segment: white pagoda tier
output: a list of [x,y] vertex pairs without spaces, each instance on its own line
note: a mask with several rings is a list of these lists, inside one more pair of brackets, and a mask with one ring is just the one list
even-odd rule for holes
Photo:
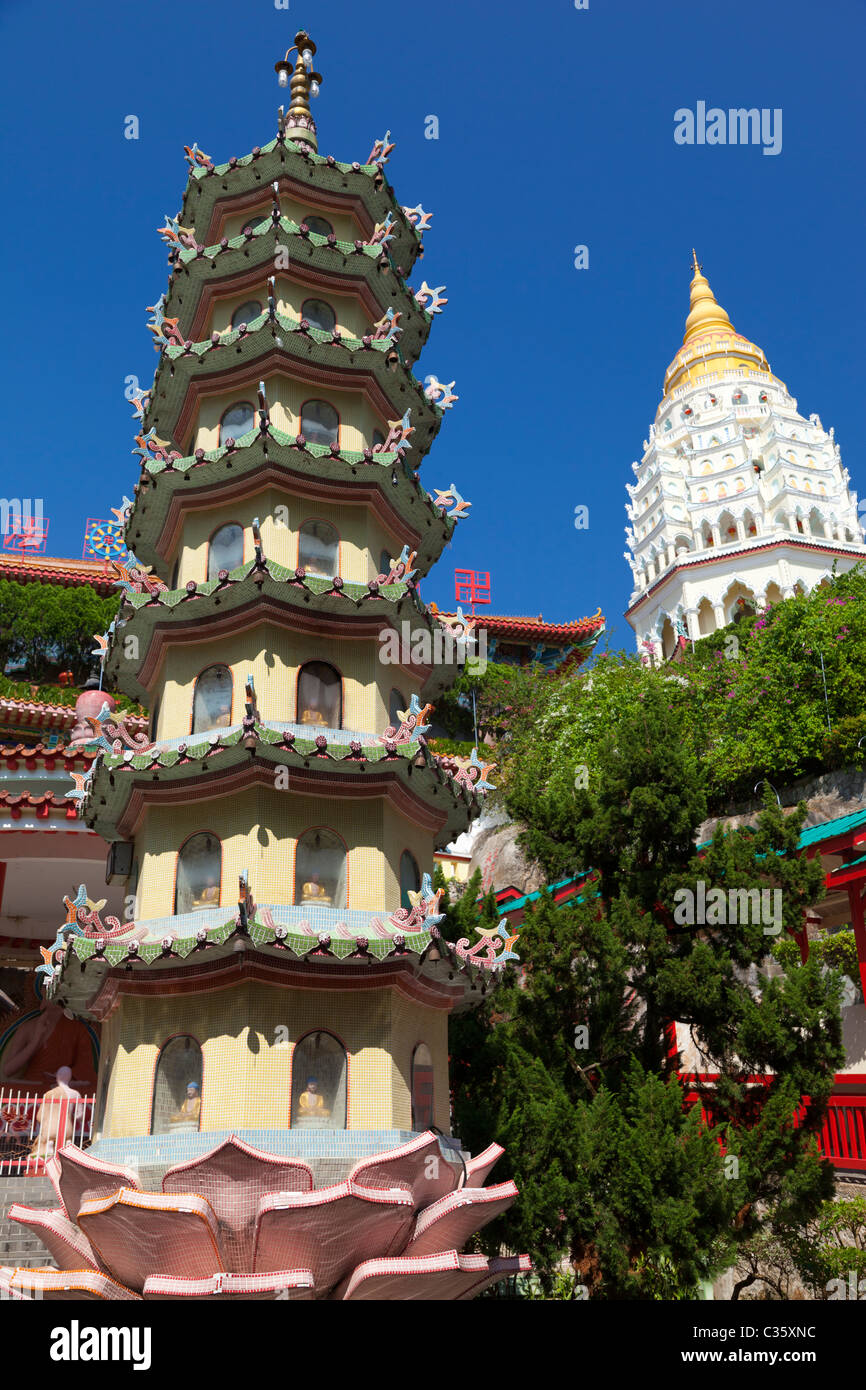
[[832,427],[827,433],[815,413],[805,420],[783,382],[773,374],[762,349],[738,333],[716,299],[694,256],[694,272],[683,344],[665,373],[664,393],[640,461],[632,464],[636,482],[628,486],[627,558],[635,581],[626,615],[642,650],[668,660],[681,641],[711,634],[744,614],[812,588],[829,578],[835,564],[840,573],[866,558],[856,502]]

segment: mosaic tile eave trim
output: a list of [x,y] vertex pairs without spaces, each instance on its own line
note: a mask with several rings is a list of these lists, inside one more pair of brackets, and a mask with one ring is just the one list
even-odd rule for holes
[[390,752],[385,743],[371,740],[369,734],[286,723],[255,721],[249,727],[243,723],[168,740],[160,740],[147,751],[138,753],[129,748],[117,754],[104,752],[103,767],[111,772],[123,768],[139,771],[174,768],[186,763],[197,764],[215,754],[241,746],[245,737],[253,736],[263,754],[293,752],[302,757],[322,757],[333,746],[330,759],[370,762],[399,758],[413,762],[425,749],[419,739],[395,745]]
[[[240,1128],[232,1130],[177,1134],[147,1135],[96,1139],[87,1152],[102,1161],[138,1167],[165,1167],[210,1153],[233,1136],[260,1151],[282,1157],[327,1157],[351,1161],[389,1151],[418,1139],[422,1132],[396,1129],[318,1130]],[[446,1161],[454,1162],[462,1148],[459,1139],[439,1141],[440,1152]]]
[[[304,956],[324,938],[329,938],[331,953],[340,958],[350,955],[362,940],[366,941],[371,955],[382,961],[401,941],[408,952],[420,954],[430,945],[431,931],[410,927],[408,931],[393,923],[388,913],[346,909],[313,908],[260,904],[247,930],[252,947],[275,946],[292,951],[298,956]],[[71,936],[69,944],[80,962],[99,954],[111,965],[119,964],[132,954],[148,965],[166,954],[166,942],[174,956],[186,957],[204,942],[210,945],[223,945],[237,929],[235,919],[226,920],[227,908],[216,907],[185,914],[131,923],[122,937],[111,939]],[[100,939],[103,944],[100,952],[96,949]]]

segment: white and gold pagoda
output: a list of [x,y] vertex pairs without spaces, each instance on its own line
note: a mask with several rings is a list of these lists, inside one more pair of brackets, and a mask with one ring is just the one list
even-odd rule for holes
[[763,350],[735,330],[725,309],[719,305],[693,251],[693,277],[683,343],[664,375],[664,393],[640,461],[632,464],[635,482],[628,485],[627,558],[635,583],[626,614],[639,646],[659,659],[670,658],[679,641],[707,636],[744,614],[812,588],[829,577],[835,564],[840,573],[866,558],[856,500],[832,428],[826,432],[817,414],[804,418],[784,383],[772,371]]

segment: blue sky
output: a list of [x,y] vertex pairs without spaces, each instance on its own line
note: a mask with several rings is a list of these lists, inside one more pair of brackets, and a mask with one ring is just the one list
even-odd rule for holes
[[[3,0],[0,16],[6,241],[1,415],[5,445],[3,492],[43,496],[51,554],[79,556],[87,516],[106,517],[137,478],[131,411],[122,391],[128,373],[149,383],[155,363],[144,312],[166,286],[167,265],[156,227],[178,209],[187,176],[182,145],[195,141],[219,163],[273,138],[281,98],[272,67],[304,25],[316,41],[324,81],[316,109],[321,152],[360,161],[388,128],[397,145],[386,170],[401,202],[435,213],[412,283],[447,284],[448,302],[418,368],[455,382],[459,397],[421,471],[427,488],[455,483],[474,508],[424,587],[424,598],[452,606],[454,567],[491,571],[493,613],[537,613],[561,621],[603,609],[616,647],[633,645],[623,614],[631,582],[624,558],[625,487],[660,398],[663,371],[682,339],[693,243],[716,293],[738,329],[759,343],[803,410],[834,426],[855,487],[866,494],[862,423],[864,273],[863,52],[866,16],[862,0],[838,0],[823,8],[800,0],[730,0],[722,8],[678,0],[592,0],[583,12],[570,0],[546,0],[530,9],[509,1],[378,8],[347,0],[293,0],[281,11],[271,1],[71,5]],[[760,147],[676,145],[673,112],[701,101],[720,107],[782,108],[782,152],[766,157]],[[123,139],[124,117],[139,116],[140,140]],[[573,527],[577,504],[590,507],[589,530]],[[574,269],[574,247],[589,246],[589,269]],[[429,114],[439,117],[439,140],[423,138]]]

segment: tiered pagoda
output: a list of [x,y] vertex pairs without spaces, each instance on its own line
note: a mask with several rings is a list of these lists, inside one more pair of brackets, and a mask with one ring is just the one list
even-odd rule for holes
[[707,636],[745,614],[810,589],[866,559],[857,501],[832,428],[826,432],[817,413],[805,420],[783,382],[773,373],[763,350],[735,329],[725,309],[718,303],[693,251],[693,273],[683,342],[664,375],[664,393],[640,460],[633,463],[634,482],[628,485],[627,559],[635,582],[626,615],[645,654],[667,660],[684,641]]
[[478,754],[464,764],[434,757],[424,739],[431,697],[452,679],[466,648],[442,643],[442,627],[416,590],[454,529],[447,493],[428,494],[417,473],[454,393],[432,377],[425,391],[411,371],[442,302],[438,289],[407,287],[430,214],[398,205],[383,170],[392,146],[378,140],[364,165],[320,156],[308,98],[321,79],[311,70],[315,44],[302,32],[278,69],[292,96],[274,141],[220,167],[193,145],[183,210],[160,230],[169,247],[170,283],[149,324],[161,356],[151,391],[136,398],[143,475],[126,510],[130,562],[117,568],[125,598],[103,646],[105,683],[151,708],[150,732],[137,734],[106,708],[88,722],[100,755],[79,788],[83,820],[110,843],[109,877],[124,886],[123,920],[72,900],[41,969],[47,997],[102,1028],[94,1144],[59,1146],[47,1169],[59,1197],[54,1212],[12,1211],[42,1237],[59,1269],[4,1272],[0,1284],[13,1293],[66,1297],[465,1298],[528,1267],[527,1258],[461,1254],[472,1234],[515,1200],[515,1185],[483,1186],[499,1147],[472,1160],[449,1133],[448,1014],[478,1000],[512,952],[509,934],[451,946],[438,935],[438,897],[429,886],[434,852],[468,825],[489,782]]

